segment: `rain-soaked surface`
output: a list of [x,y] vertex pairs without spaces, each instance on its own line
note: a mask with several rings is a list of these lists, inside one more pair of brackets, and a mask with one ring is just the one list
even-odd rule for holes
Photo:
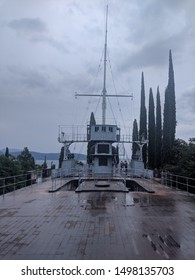
[[47,191],[52,187],[50,181],[45,183],[28,187],[6,195],[0,198],[0,259],[195,259],[195,197],[179,191],[175,191],[154,183],[150,186],[156,193],[136,192],[123,193],[115,192],[84,192],[76,193],[65,188],[52,194]]

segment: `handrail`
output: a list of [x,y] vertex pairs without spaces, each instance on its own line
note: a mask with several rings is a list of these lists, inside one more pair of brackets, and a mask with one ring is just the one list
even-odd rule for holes
[[161,172],[161,184],[163,184],[172,188],[174,188],[177,190],[181,190],[186,191],[191,193],[195,193],[195,178],[192,178],[178,175],[167,172]]
[[18,189],[23,188],[30,185],[41,182],[42,180],[42,171],[30,171],[25,174],[15,175],[14,176],[2,177],[0,179],[0,195],[3,195],[3,198],[6,193],[14,191]]
[[63,177],[65,178],[74,177],[78,177],[78,180],[81,181],[87,178],[91,178],[96,180],[100,179],[105,180],[116,178],[120,178],[124,180],[125,182],[127,177],[137,177],[144,178],[153,179],[153,171],[151,170],[134,169],[129,167],[126,169],[120,169],[120,167],[119,166],[115,168],[112,174],[107,174],[99,173],[101,174],[95,173],[94,174],[93,169],[86,165],[85,165],[81,167],[83,168],[70,168],[65,171],[62,169],[56,169],[52,170],[52,174],[51,178],[53,182],[51,183],[55,186],[55,180],[59,181],[59,178]]

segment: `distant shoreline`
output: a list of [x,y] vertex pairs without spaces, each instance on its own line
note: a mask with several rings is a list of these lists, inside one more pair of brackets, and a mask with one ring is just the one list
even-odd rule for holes
[[[43,153],[34,151],[30,151],[31,154],[34,158],[36,162],[38,161],[43,163],[46,157],[46,161],[49,162],[53,161],[54,162],[58,162],[60,153]],[[75,153],[75,159],[78,160],[82,161],[86,161],[86,156],[85,154]],[[9,149],[9,153],[15,157],[16,157],[20,154],[22,150],[13,149],[13,152],[12,149]],[[0,155],[3,154],[5,154],[5,149],[1,149],[0,151]]]

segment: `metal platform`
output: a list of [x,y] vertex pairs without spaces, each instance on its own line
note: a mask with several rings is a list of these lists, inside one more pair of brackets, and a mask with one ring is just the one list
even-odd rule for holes
[[101,192],[99,191],[106,192],[129,192],[125,185],[123,181],[119,180],[115,179],[117,180],[84,180],[78,187],[75,191],[76,192]]
[[44,183],[27,187],[0,197],[0,259],[4,260],[19,259],[71,259],[75,260],[90,259],[166,259],[195,259],[195,197],[180,191],[175,191],[151,181],[143,181],[156,193],[136,192],[123,193],[113,192],[86,192],[76,193],[63,188],[57,192],[49,193],[51,186],[51,180]]

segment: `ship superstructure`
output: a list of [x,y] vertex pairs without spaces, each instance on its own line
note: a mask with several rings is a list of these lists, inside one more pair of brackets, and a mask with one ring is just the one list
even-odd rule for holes
[[[72,170],[77,170],[73,156],[70,156],[69,147],[72,143],[81,142],[88,142],[87,157],[88,169],[93,176],[100,175],[109,175],[111,176],[116,175],[116,171],[119,163],[119,144],[129,143],[133,142],[130,136],[131,135],[121,136],[121,129],[116,125],[106,123],[106,119],[107,97],[122,97],[133,98],[133,94],[125,95],[107,94],[106,84],[106,80],[107,72],[106,74],[107,64],[107,39],[108,5],[106,11],[106,24],[105,33],[104,56],[104,64],[103,85],[103,89],[101,94],[80,94],[76,93],[75,96],[98,96],[102,98],[102,123],[97,124],[93,113],[91,114],[90,123],[87,127],[87,131],[86,135],[82,135],[78,133],[78,129],[73,128],[72,132],[67,133],[67,127],[61,126],[59,128],[59,134],[58,141],[64,144],[64,160],[62,164],[62,174],[67,175],[72,174]],[[138,173],[143,175],[144,168],[141,156],[136,159],[137,160],[133,159],[132,166],[134,169],[138,167],[142,170]],[[146,143],[144,142],[138,143],[139,148]],[[131,172],[135,173],[135,170]]]

